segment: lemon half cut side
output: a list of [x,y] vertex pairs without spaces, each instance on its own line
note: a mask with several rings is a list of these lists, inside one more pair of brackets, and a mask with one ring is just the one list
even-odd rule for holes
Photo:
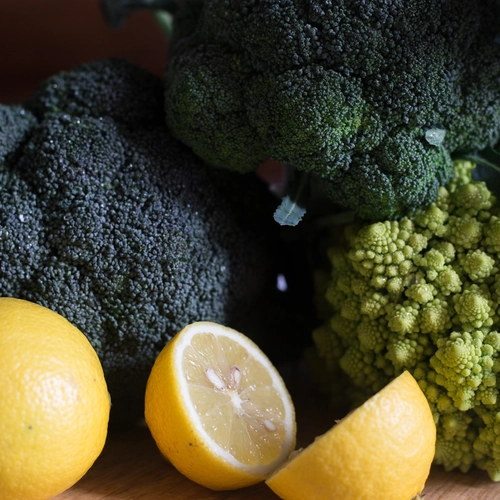
[[296,424],[293,403],[284,382],[272,363],[253,341],[237,331],[212,322],[196,322],[185,327],[165,346],[156,360],[147,383],[145,399],[145,420],[160,451],[179,471],[192,480],[214,490],[236,489],[265,480],[271,472],[286,460],[295,446]]

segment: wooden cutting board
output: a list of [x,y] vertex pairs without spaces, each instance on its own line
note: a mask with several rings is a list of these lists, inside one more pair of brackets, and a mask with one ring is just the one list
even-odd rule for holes
[[[224,492],[214,492],[197,485],[184,477],[162,458],[156,448],[146,428],[135,428],[125,432],[115,432],[111,434],[103,453],[84,478],[71,489],[56,497],[57,500],[232,500],[278,500],[277,496],[263,484],[236,491]],[[434,468],[424,491],[426,500],[482,500],[500,498],[500,484],[491,482],[485,473],[476,470],[468,474],[457,472],[445,472],[439,468]]]
[[[146,428],[136,428],[126,431],[114,432],[110,434],[107,444],[102,454],[84,478],[71,489],[54,498],[58,500],[241,500],[278,500],[277,496],[263,484],[236,491],[222,492],[213,492],[190,481],[179,473],[161,457]],[[500,498],[500,484],[491,482],[485,472],[476,470],[467,474],[456,472],[445,472],[440,468],[433,468],[424,491],[426,500],[490,500]],[[384,498],[382,491],[379,498]]]
[[[115,430],[110,432],[103,452],[94,465],[81,481],[72,488],[54,499],[61,500],[269,500],[279,499],[264,483],[237,491],[221,492],[213,492],[190,481],[175,470],[160,454],[147,428],[143,425],[123,430]],[[484,471],[474,470],[465,475],[458,471],[446,472],[441,468],[434,467],[424,490],[426,500],[487,500],[500,499],[500,483],[493,483]],[[329,412],[322,396],[307,384],[294,384],[294,389],[291,393],[296,405],[298,434],[297,439],[298,447],[307,446],[315,436],[324,432],[333,425],[334,415]],[[383,492],[377,492],[374,498],[384,498]]]

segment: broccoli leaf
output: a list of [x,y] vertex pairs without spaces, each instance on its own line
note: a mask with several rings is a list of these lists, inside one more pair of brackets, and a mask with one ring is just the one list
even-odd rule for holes
[[428,129],[425,133],[425,138],[428,143],[434,146],[440,147],[443,142],[445,138],[446,134],[446,130],[445,130],[441,128],[431,128],[433,129]]
[[276,210],[274,214],[274,220],[282,226],[296,226],[302,219],[306,212],[306,206],[310,195],[309,174],[307,173],[295,171],[299,174],[293,176],[287,188],[287,193],[282,199],[281,203]]

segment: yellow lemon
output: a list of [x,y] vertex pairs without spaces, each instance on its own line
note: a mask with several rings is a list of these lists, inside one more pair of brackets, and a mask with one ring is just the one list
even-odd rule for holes
[[410,500],[423,490],[434,455],[436,427],[427,401],[415,380],[409,372],[404,372],[371,398],[306,448],[298,452],[265,482],[277,495],[286,500],[302,500],[310,498],[316,500],[370,500],[380,497],[386,500]]
[[255,343],[239,332],[211,322],[196,322],[185,327],[166,345],[156,360],[148,380],[145,397],[145,419],[159,450],[179,471],[192,480],[211,489],[221,490],[241,488],[263,480],[286,459],[294,448],[296,429],[294,408],[285,384],[276,369]]
[[69,488],[83,476],[101,452],[106,438],[110,407],[109,397],[100,361],[86,337],[63,317],[44,307],[22,300],[2,297],[0,304],[0,500],[46,500]]

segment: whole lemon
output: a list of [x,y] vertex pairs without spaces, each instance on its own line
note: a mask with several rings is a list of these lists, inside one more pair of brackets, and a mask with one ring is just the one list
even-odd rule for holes
[[84,475],[102,451],[106,439],[110,407],[110,400],[102,368],[96,353],[84,334],[61,316],[46,308],[24,300],[1,297],[0,305],[0,500],[42,500],[50,498],[68,489]]

